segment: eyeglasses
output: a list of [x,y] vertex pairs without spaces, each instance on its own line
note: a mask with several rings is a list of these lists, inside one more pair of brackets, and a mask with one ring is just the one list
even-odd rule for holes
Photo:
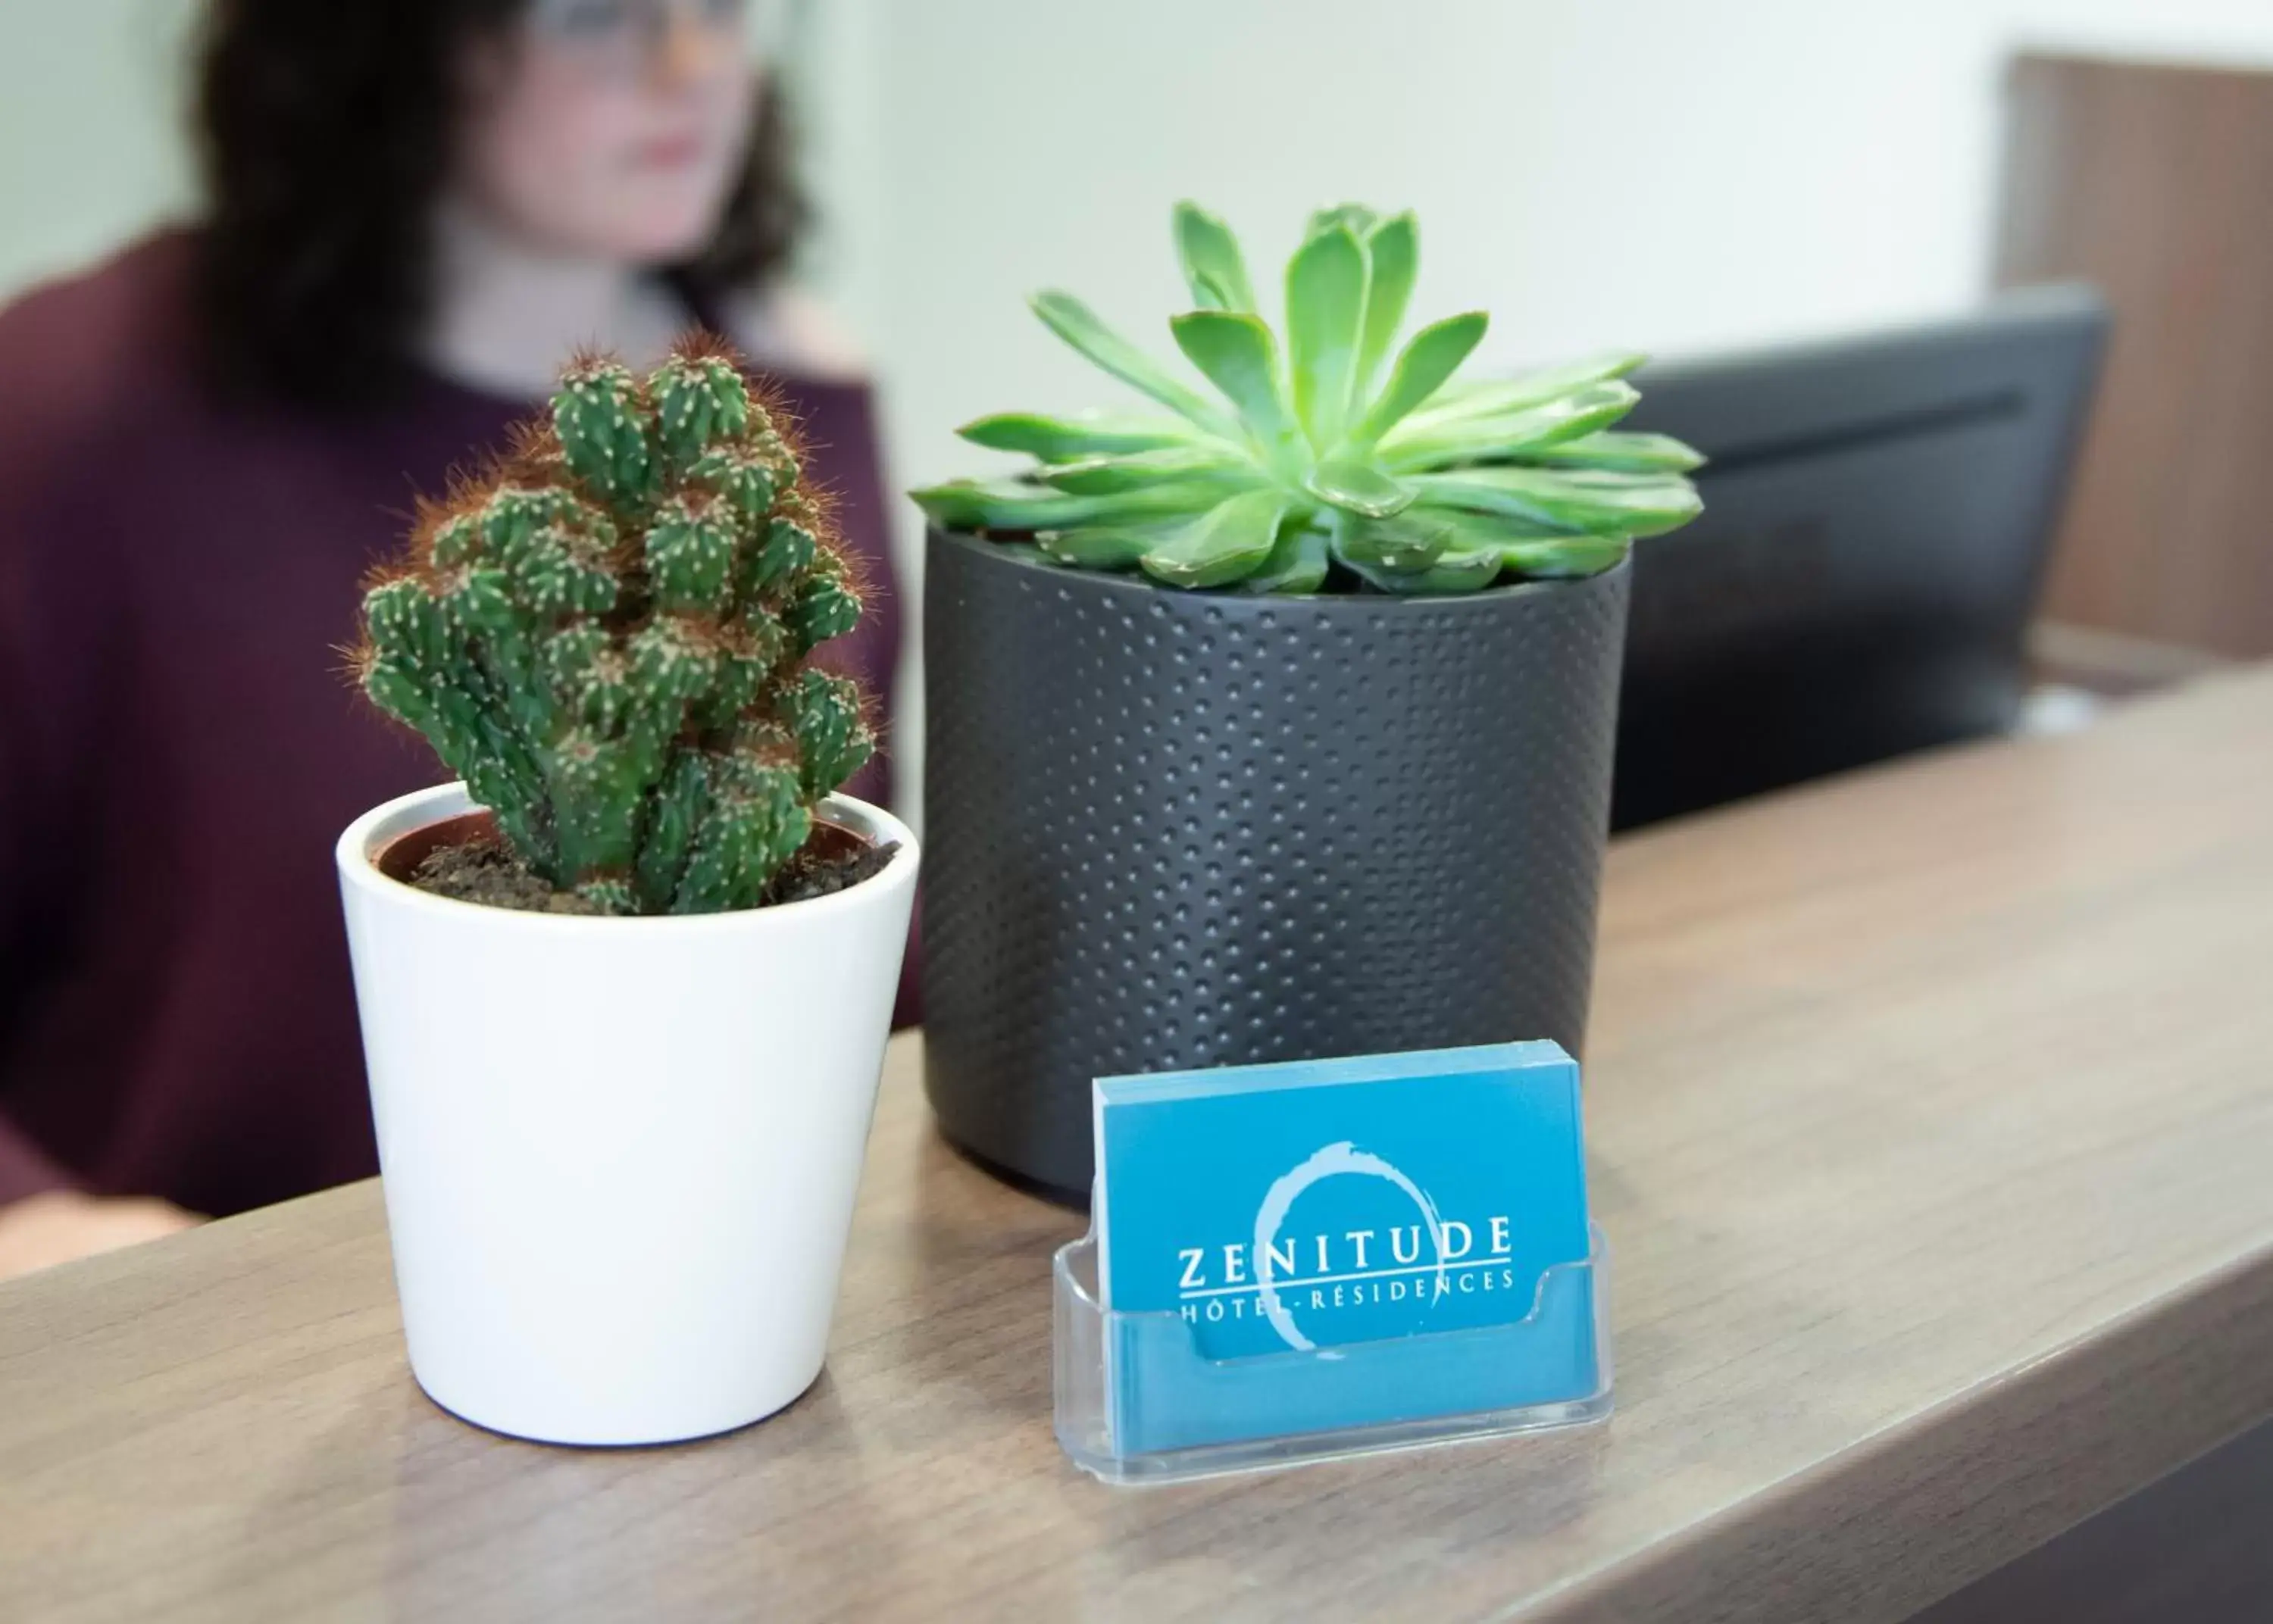
[[697,29],[760,56],[775,56],[784,41],[792,9],[789,0],[532,0],[527,23],[535,36],[586,60],[596,71],[627,78],[645,71],[679,26]]

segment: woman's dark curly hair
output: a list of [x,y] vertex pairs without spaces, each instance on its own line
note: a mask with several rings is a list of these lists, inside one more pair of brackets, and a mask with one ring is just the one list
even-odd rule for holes
[[[223,382],[305,404],[351,408],[381,401],[416,375],[416,340],[430,307],[430,219],[453,157],[459,64],[469,44],[514,25],[527,0],[210,0],[195,105],[208,209],[201,240],[200,301],[212,359]],[[780,96],[769,86],[761,101],[749,149],[716,237],[693,263],[671,269],[683,288],[711,295],[755,282],[784,266],[807,217],[793,174]]]

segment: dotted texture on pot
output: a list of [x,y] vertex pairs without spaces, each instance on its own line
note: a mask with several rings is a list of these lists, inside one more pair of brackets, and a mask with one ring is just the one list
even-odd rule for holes
[[1090,1080],[1101,1075],[1550,1037],[1577,1054],[1586,1023],[1630,568],[1594,579],[1444,598],[1278,598],[1190,594],[1026,562],[985,543],[934,532],[929,544],[926,597],[926,753],[922,962],[927,1089],[944,1132],[966,1150],[1073,1199],[1085,1198],[1092,1160]]

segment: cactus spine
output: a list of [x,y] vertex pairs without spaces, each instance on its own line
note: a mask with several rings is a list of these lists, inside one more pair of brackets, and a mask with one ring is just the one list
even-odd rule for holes
[[801,479],[798,454],[721,344],[694,339],[642,380],[606,357],[581,358],[565,372],[547,423],[524,426],[506,460],[421,512],[406,561],[377,578],[365,595],[358,675],[379,707],[426,736],[529,868],[596,911],[616,914],[704,913],[753,906],[810,833],[814,805],[866,762],[875,745],[856,685],[806,663],[816,645],[851,630],[861,611],[859,587]]

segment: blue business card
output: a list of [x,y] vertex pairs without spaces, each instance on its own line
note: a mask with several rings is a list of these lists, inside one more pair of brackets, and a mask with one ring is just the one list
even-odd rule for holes
[[1132,1453],[1584,1399],[1600,1388],[1578,1066],[1558,1045],[1545,1042],[1099,1080],[1093,1087],[1099,1176],[1094,1208],[1099,1296],[1111,1318],[1106,1373],[1116,1448]]

